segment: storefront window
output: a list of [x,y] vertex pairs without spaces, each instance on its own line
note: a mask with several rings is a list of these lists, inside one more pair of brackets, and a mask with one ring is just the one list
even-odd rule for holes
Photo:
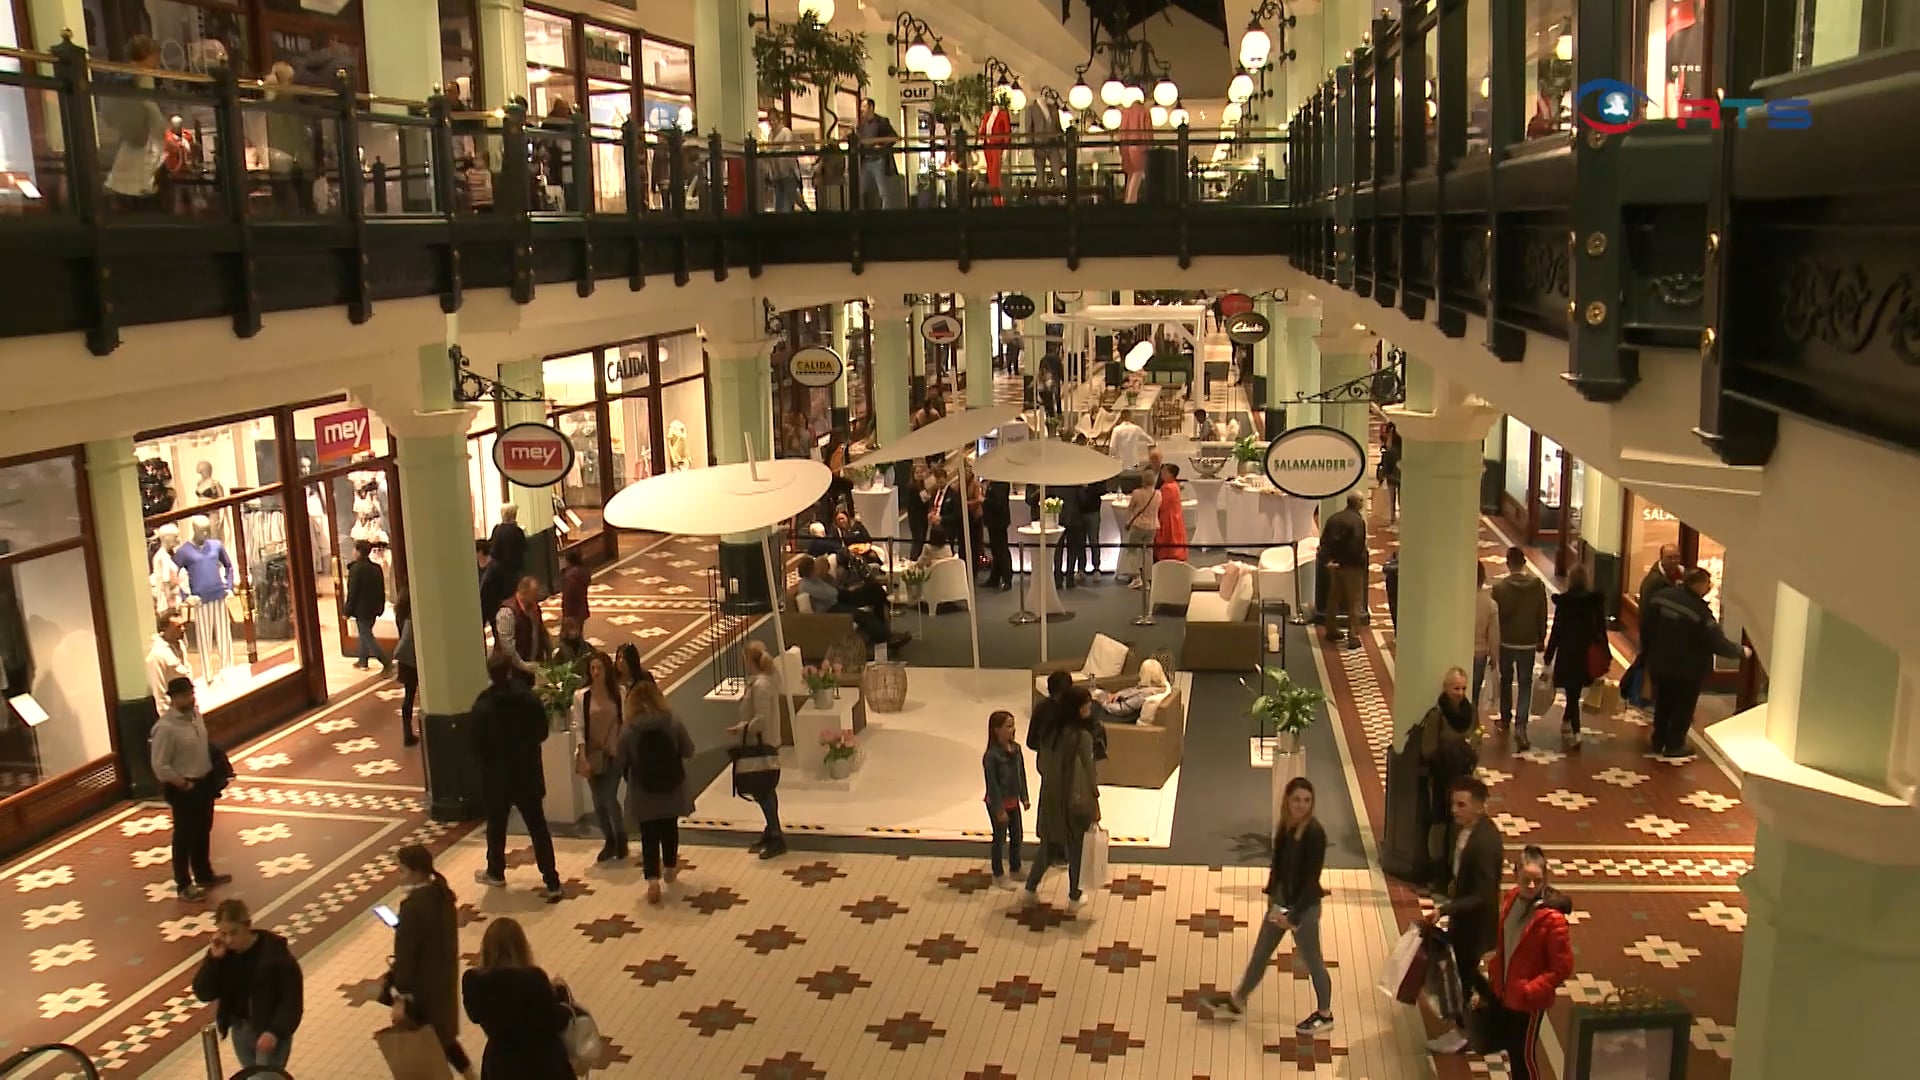
[[1573,107],[1573,20],[1571,0],[1525,0],[1527,36],[1525,46],[1525,78],[1528,89],[1528,118],[1524,136],[1529,139],[1565,133],[1571,130]]
[[1562,488],[1564,461],[1564,451],[1553,439],[1542,437],[1540,443],[1538,470],[1539,480],[1539,517],[1535,528],[1544,531],[1560,531],[1565,526],[1564,509],[1565,493]]
[[632,53],[632,36],[627,32],[587,24],[584,29],[585,52],[583,69],[590,79],[614,80],[626,84],[633,82]]
[[[0,556],[0,731],[0,757],[7,765],[0,773],[0,798],[18,794],[44,781],[113,754],[113,748],[101,668],[100,642],[105,628],[95,625],[92,602],[96,587],[83,548],[78,542],[62,551],[11,562]],[[75,492],[69,487],[67,513],[78,513]]]
[[53,545],[80,536],[81,518],[76,497],[76,464],[71,456],[58,456],[0,467],[0,555],[22,552]]
[[1796,67],[1805,67],[1830,63],[1878,50],[1920,45],[1920,17],[1911,4],[1887,0],[1800,0]]
[[127,60],[127,46],[135,36],[148,36],[159,48],[160,67],[165,70],[204,73],[211,67],[230,62],[239,77],[254,77],[247,19],[239,13],[172,0],[135,0],[129,3],[104,0],[83,0],[87,42],[94,53],[115,61]]
[[706,379],[689,379],[662,387],[661,399],[668,467],[676,470],[684,467],[699,468],[708,465]]
[[1637,599],[1638,584],[1649,568],[1658,562],[1661,548],[1668,545],[1679,547],[1681,543],[1681,524],[1678,519],[1653,503],[1633,495],[1628,504],[1626,557],[1628,564],[1622,577],[1627,586],[1627,596]]
[[683,46],[648,38],[642,45],[642,80],[648,87],[690,95],[694,89],[691,50]]
[[613,459],[609,466],[609,473],[617,490],[635,482],[646,479],[654,474],[651,403],[649,398],[643,395],[613,399],[609,404],[609,429]]
[[599,354],[595,352],[584,352],[567,356],[548,358],[543,363],[544,396],[556,407],[568,407],[589,403],[595,400],[597,392],[595,369]]
[[1489,0],[1468,0],[1466,7],[1467,40],[1466,87],[1467,119],[1466,144],[1469,152],[1487,150],[1490,145],[1491,84]]
[[525,16],[525,50],[527,63],[531,67],[570,72],[578,69],[573,61],[571,25],[570,18],[529,9]]
[[287,63],[293,70],[295,84],[316,87],[333,87],[338,70],[346,70],[350,85],[358,86],[364,81],[362,49],[358,43],[345,40],[332,31],[303,28],[275,28],[270,35],[270,64]]
[[1646,119],[1668,119],[1678,116],[1678,102],[1681,97],[1710,97],[1704,76],[1708,35],[1704,0],[1643,0],[1645,65],[1643,89],[1648,99],[1645,108]]
[[1527,426],[1512,416],[1507,416],[1505,423],[1505,494],[1519,506],[1523,515],[1527,513],[1532,463],[1531,455],[1532,433]]
[[659,380],[664,384],[704,374],[704,351],[696,333],[683,333],[672,337],[663,338],[658,341]]
[[1711,575],[1711,584],[1705,599],[1718,617],[1724,620],[1725,614],[1719,602],[1723,584],[1725,557],[1724,546],[1704,534],[1697,534],[1697,554],[1693,565],[1706,571]]
[[[554,415],[550,422],[569,440],[574,452],[573,468],[561,482],[557,495],[561,505],[571,513],[564,541],[572,543],[599,532],[602,523],[601,510],[604,505],[602,467],[599,440],[599,409],[596,404],[583,408]],[[580,525],[572,524],[576,517]]]
[[342,401],[299,409],[293,413],[293,434],[301,475],[305,476],[354,463],[387,457],[390,453],[389,437],[384,422],[369,409]]

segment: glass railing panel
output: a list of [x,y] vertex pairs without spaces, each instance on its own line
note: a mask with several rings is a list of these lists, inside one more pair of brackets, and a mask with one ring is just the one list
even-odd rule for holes
[[640,199],[642,208],[647,188],[644,176],[630,176],[624,130],[618,126],[594,124],[588,128],[591,162],[590,186],[592,211],[603,214],[623,214],[629,211],[629,196]]
[[1423,154],[1421,165],[1429,169],[1435,168],[1440,160],[1439,129],[1438,118],[1439,108],[1438,82],[1440,71],[1438,52],[1439,35],[1436,15],[1428,15],[1421,31],[1421,45],[1425,60],[1422,115],[1423,121]]
[[339,132],[339,108],[332,95],[266,94],[240,102],[241,127],[245,138],[243,188],[250,215],[262,218],[297,218],[340,214],[344,211]]
[[47,86],[27,84],[30,78],[20,76],[17,61],[0,58],[0,79],[20,78],[21,82],[0,82],[0,220],[17,216],[39,216],[73,213],[65,149],[66,144],[59,93]]
[[362,117],[357,125],[363,181],[362,196],[364,211],[369,216],[445,213],[434,177],[433,132],[428,120],[371,115]]
[[1571,0],[1525,0],[1526,17],[1523,76],[1529,113],[1525,128],[1525,138],[1534,139],[1564,135],[1571,131],[1575,106],[1573,99],[1574,54],[1573,7]]
[[586,165],[577,159],[574,125],[567,120],[528,124],[525,130],[528,146],[529,183],[528,187],[529,211],[536,213],[580,213],[586,190],[584,180]]
[[93,100],[98,138],[104,213],[115,217],[172,217],[217,220],[229,217],[229,191],[218,165],[218,135],[211,80],[179,74],[156,80],[153,75],[119,70],[96,71]]
[[1491,38],[1492,0],[1464,0],[1467,44],[1465,71],[1467,84],[1466,149],[1469,154],[1487,151],[1491,145]]
[[1634,24],[1644,35],[1634,48],[1640,63],[1634,81],[1646,96],[1642,104],[1646,120],[1678,119],[1681,99],[1701,99],[1714,97],[1707,85],[1705,67],[1710,40],[1708,4],[1685,0],[1625,0],[1636,11]]
[[454,213],[459,214],[492,213],[496,206],[496,192],[505,151],[497,120],[490,113],[460,113],[454,115],[451,125]]

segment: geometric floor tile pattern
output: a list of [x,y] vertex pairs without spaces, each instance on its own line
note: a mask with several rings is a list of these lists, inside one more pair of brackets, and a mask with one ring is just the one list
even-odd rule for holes
[[[511,914],[527,928],[539,964],[566,977],[605,1035],[658,1076],[999,1077],[1267,1077],[1347,1075],[1393,1080],[1427,1075],[1422,1038],[1407,1010],[1387,1005],[1373,985],[1388,946],[1381,918],[1386,904],[1366,871],[1331,872],[1322,929],[1340,1025],[1329,1037],[1299,1045],[1290,1026],[1313,1008],[1309,983],[1270,972],[1240,1023],[1217,1022],[1182,1006],[1188,990],[1237,982],[1255,934],[1264,869],[1116,865],[1110,877],[1151,883],[1155,888],[1088,888],[1089,903],[1075,916],[1035,934],[1006,918],[1019,896],[1002,890],[960,891],[941,881],[980,865],[976,859],[808,853],[843,876],[788,874],[797,858],[764,864],[738,849],[694,849],[682,896],[726,891],[741,901],[707,915],[684,902],[648,907],[637,868],[593,869],[594,841],[559,840],[561,873],[591,881],[594,892],[548,906],[536,899],[530,870],[512,871],[508,890],[467,885],[483,851],[471,836],[442,855],[442,866],[463,900],[491,919]],[[386,1011],[357,991],[385,968],[391,932],[364,919],[337,933],[306,961],[307,1013],[292,1066],[303,1075],[370,1078],[385,1075],[370,1033],[384,1024]],[[205,1074],[188,1046],[147,1075],[163,1080],[197,1080]],[[936,966],[915,950],[943,937],[964,946]],[[461,932],[462,949],[475,949],[488,921],[472,920]],[[1119,948],[1138,962],[1108,967],[1093,956]],[[1042,899],[1062,905],[1065,882],[1051,878]],[[629,1067],[595,1070],[593,1076],[640,1076]],[[479,1033],[468,1027],[462,1039],[477,1052]]]

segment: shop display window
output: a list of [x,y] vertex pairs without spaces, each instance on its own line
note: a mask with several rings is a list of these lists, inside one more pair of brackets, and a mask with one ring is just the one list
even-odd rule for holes
[[1438,32],[1437,17],[1423,35],[1426,78],[1424,92],[1424,111],[1425,151],[1422,163],[1429,168],[1437,167],[1439,160],[1438,125]]
[[1466,101],[1467,112],[1466,145],[1469,152],[1489,150],[1491,142],[1491,73],[1489,0],[1467,0],[1465,17],[1467,26]]
[[[41,191],[41,178],[35,167],[33,137],[33,112],[45,98],[45,93],[14,86],[0,87],[0,213],[15,212],[30,208],[47,194],[58,195]],[[16,26],[14,10],[9,0],[0,0],[0,47],[19,48],[21,27]],[[20,71],[17,60],[0,62],[0,70]]]
[[0,466],[0,555],[52,546],[81,536],[82,526],[79,504],[75,498],[77,464],[71,456],[55,456]]
[[136,444],[135,455],[140,464],[143,511],[148,517],[172,513],[278,483],[279,478],[277,441],[272,417],[264,416],[155,438]]
[[705,375],[705,355],[700,339],[696,334],[689,332],[657,340],[657,351],[660,383],[665,384]]
[[561,357],[553,357],[543,360],[542,371],[545,399],[558,409],[594,402],[599,392],[596,377],[597,352],[582,352]]
[[1559,531],[1567,526],[1566,511],[1567,492],[1563,490],[1564,452],[1558,443],[1549,438],[1541,437],[1538,466],[1539,488],[1539,519],[1536,523],[1536,529],[1542,531]]
[[338,70],[347,70],[349,84],[356,86],[365,85],[363,50],[359,42],[347,40],[326,29],[282,27],[271,30],[269,64],[287,63],[293,70],[295,83],[302,86],[332,87]]
[[651,404],[646,396],[619,397],[609,402],[608,413],[612,458],[608,468],[616,490],[654,475]]
[[[113,755],[113,744],[103,680],[101,646],[106,629],[96,624],[93,600],[98,588],[79,540],[62,550],[12,562],[0,553],[0,798],[16,795],[44,781]],[[70,487],[67,500],[77,509],[77,497]]]
[[576,542],[599,531],[605,498],[603,494],[603,466],[600,450],[599,407],[591,404],[583,408],[553,414],[549,422],[567,438],[574,451],[573,467],[559,485],[558,504],[580,519],[583,525],[572,530],[566,537],[567,542]]
[[701,377],[662,386],[661,405],[665,427],[665,442],[669,468],[678,469],[683,467],[700,468],[709,463],[706,380]]
[[1642,88],[1648,99],[1644,106],[1646,119],[1668,119],[1678,116],[1678,102],[1681,97],[1698,98],[1712,96],[1705,83],[1705,67],[1709,37],[1707,24],[1708,12],[1705,0],[1644,0],[1642,10],[1645,21],[1643,43],[1645,67]]
[[1891,48],[1911,48],[1920,43],[1920,20],[1911,4],[1888,0],[1799,0],[1796,68],[1832,63],[1866,53]]
[[370,409],[342,401],[297,409],[293,414],[292,432],[301,475],[305,476],[350,464],[385,458],[391,454],[391,444],[385,422]]
[[1694,561],[1695,566],[1708,572],[1711,576],[1711,586],[1705,598],[1718,618],[1725,619],[1725,613],[1719,603],[1725,569],[1725,547],[1705,534],[1697,534],[1697,551]]
[[1529,505],[1532,459],[1532,430],[1516,418],[1509,416],[1505,420],[1505,493],[1526,513]]
[[530,67],[569,72],[576,70],[573,53],[572,22],[570,18],[529,8],[525,14],[525,47],[526,61]]
[[126,61],[128,44],[137,36],[147,35],[159,48],[159,68],[168,71],[205,73],[212,67],[229,63],[240,78],[258,77],[259,71],[253,61],[248,17],[228,6],[206,5],[179,0],[84,0],[82,7],[86,28],[86,39],[92,52],[114,61]]
[[632,35],[625,31],[588,24],[584,28],[584,71],[590,79],[616,80],[629,86],[633,80]]
[[642,81],[650,88],[690,95],[694,90],[694,78],[692,66],[692,50],[683,46],[654,39],[648,39],[642,42]]
[[1627,566],[1622,576],[1628,597],[1637,601],[1638,584],[1650,568],[1658,562],[1660,550],[1667,545],[1681,546],[1681,522],[1676,517],[1643,498],[1632,496],[1629,502],[1627,514]]
[[1525,138],[1532,139],[1562,134],[1572,131],[1573,109],[1573,5],[1571,0],[1525,0],[1526,21],[1525,64],[1524,72],[1529,118],[1526,123]]

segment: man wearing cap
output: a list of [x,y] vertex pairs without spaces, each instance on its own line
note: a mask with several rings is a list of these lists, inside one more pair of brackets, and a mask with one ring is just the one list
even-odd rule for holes
[[166,686],[169,705],[156,722],[151,738],[151,764],[172,813],[172,862],[177,895],[183,900],[196,901],[204,897],[207,889],[230,882],[232,876],[213,872],[210,862],[210,837],[221,778],[215,775],[213,754],[202,717],[197,708],[192,680],[184,676],[173,677]]

